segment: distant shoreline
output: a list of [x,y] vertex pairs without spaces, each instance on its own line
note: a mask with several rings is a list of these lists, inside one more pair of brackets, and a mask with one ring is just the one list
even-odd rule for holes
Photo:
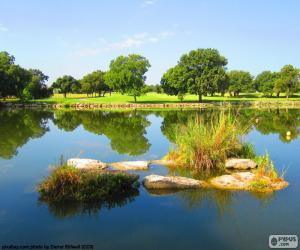
[[232,107],[253,108],[300,108],[300,100],[289,100],[267,101],[263,100],[259,101],[243,101],[231,101],[209,102],[209,101],[200,103],[196,102],[169,103],[70,103],[72,104],[64,103],[28,102],[29,103],[11,102],[1,102],[0,107],[5,108],[31,108],[54,109],[73,109],[77,110],[92,109],[154,109],[191,109],[214,108],[228,108]]

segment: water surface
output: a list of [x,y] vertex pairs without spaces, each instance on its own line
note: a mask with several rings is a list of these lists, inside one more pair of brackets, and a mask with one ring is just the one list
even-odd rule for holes
[[[62,154],[65,159],[72,157],[94,158],[107,162],[126,160],[149,160],[162,158],[173,146],[177,124],[184,124],[190,119],[197,119],[206,124],[218,114],[218,110],[136,111],[117,112],[99,111],[54,111],[32,110],[0,110],[0,244],[93,244],[95,249],[268,249],[268,235],[273,234],[296,234],[300,237],[300,174],[298,169],[300,165],[300,110],[273,109],[269,110],[244,109],[236,111],[240,123],[249,126],[244,140],[254,143],[257,154],[263,154],[267,150],[279,171],[286,170],[286,179],[290,182],[290,186],[284,190],[266,195],[246,192],[232,192],[212,190],[184,191],[176,193],[150,193],[141,186],[138,193],[122,201],[116,201],[108,205],[97,204],[90,207],[83,207],[79,204],[72,203],[56,205],[51,205],[39,202],[38,194],[35,190],[36,184],[49,174],[49,166],[59,163]],[[170,170],[161,166],[152,165],[150,171],[139,171],[141,178],[149,173],[170,174]],[[291,131],[292,135],[286,138],[286,131]]]

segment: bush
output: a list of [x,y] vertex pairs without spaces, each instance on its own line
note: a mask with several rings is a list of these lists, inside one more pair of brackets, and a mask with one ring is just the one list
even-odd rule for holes
[[120,172],[109,172],[97,171],[87,172],[81,171],[73,167],[62,165],[52,170],[49,177],[38,185],[37,189],[40,194],[40,201],[49,201],[56,202],[68,200],[85,202],[96,201],[105,201],[125,195],[138,187],[138,177],[139,176]]

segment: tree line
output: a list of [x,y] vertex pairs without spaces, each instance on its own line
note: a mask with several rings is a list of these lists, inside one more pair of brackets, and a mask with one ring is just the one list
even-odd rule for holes
[[243,92],[261,92],[267,97],[271,97],[274,95],[279,97],[282,92],[288,98],[296,92],[300,90],[300,70],[291,65],[284,65],[279,72],[264,71],[255,77],[246,71],[240,70],[227,71],[227,67],[228,60],[220,54],[217,49],[208,49],[199,49],[193,50],[181,56],[177,64],[166,71],[161,78],[160,84],[154,85],[145,85],[146,78],[145,74],[151,66],[148,59],[140,55],[135,54],[131,54],[127,56],[120,56],[110,62],[109,69],[107,72],[98,70],[88,74],[79,80],[69,75],[65,75],[55,80],[49,88],[45,83],[49,79],[44,73],[36,69],[31,69],[27,70],[14,63],[15,58],[6,52],[0,52],[0,97],[4,98],[10,96],[15,96],[22,99],[31,99],[44,98],[54,93],[61,93],[66,97],[68,93],[85,93],[89,96],[105,96],[106,93],[117,92],[133,96],[135,103],[139,95],[149,92],[165,93],[169,95],[176,95],[182,102],[186,94],[196,94],[200,103],[203,96],[211,95],[212,96],[219,92],[223,97],[227,92],[232,96],[238,96]]

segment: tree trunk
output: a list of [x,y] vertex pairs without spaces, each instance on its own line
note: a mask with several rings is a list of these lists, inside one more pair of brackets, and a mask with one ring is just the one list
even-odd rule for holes
[[277,96],[278,99],[280,95],[280,92],[278,92],[276,96]]
[[110,97],[112,92],[113,91],[110,91]]
[[198,94],[198,102],[202,102],[202,93],[200,91]]
[[68,93],[62,93],[64,94],[64,98],[66,98],[66,94]]
[[137,100],[137,99],[135,95],[134,96],[134,101],[136,104]]

